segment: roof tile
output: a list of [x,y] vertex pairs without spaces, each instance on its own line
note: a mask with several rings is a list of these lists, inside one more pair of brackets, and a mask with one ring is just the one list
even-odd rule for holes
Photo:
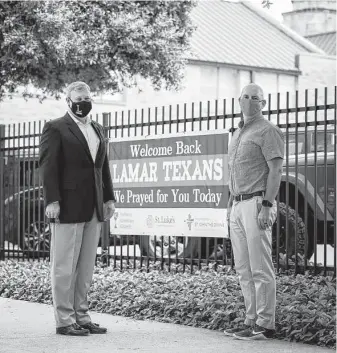
[[324,33],[316,35],[308,36],[306,38],[323,50],[329,55],[336,56],[336,32],[330,32],[328,33]]

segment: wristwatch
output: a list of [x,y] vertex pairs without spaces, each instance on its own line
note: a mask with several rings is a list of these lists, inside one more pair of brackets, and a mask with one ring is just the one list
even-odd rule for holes
[[267,200],[263,200],[262,202],[262,206],[267,207],[271,207],[274,205],[272,203]]

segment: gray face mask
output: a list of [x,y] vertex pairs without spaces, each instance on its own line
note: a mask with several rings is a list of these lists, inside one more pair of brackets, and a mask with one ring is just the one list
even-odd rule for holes
[[261,104],[261,101],[254,101],[247,99],[242,99],[240,102],[241,109],[244,115],[249,117],[254,116],[262,110]]

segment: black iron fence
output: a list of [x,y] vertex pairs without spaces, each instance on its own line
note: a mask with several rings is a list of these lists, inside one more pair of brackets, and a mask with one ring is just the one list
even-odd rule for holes
[[[268,95],[264,116],[283,130],[286,142],[283,173],[280,191],[277,197],[278,213],[273,229],[273,253],[276,270],[293,268],[297,274],[311,269],[316,273],[336,273],[336,93],[335,87],[302,92]],[[35,259],[49,259],[50,225],[45,219],[42,184],[38,169],[38,156],[39,140],[45,121],[33,121],[0,126],[0,258]],[[202,238],[122,235],[110,235],[110,222],[105,222],[97,253],[99,261],[115,267],[142,268],[148,271],[153,263],[159,268],[180,268],[184,271],[193,271],[204,266],[234,266],[230,240],[226,238]],[[241,118],[238,101],[225,99],[212,101],[124,111],[103,114],[94,118],[105,127],[106,138],[117,138],[220,129],[234,130]]]

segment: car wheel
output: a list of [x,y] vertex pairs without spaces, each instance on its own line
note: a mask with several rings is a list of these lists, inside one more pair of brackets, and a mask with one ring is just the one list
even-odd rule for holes
[[36,221],[31,223],[25,228],[23,239],[24,251],[50,251],[50,225],[41,221]]
[[181,258],[185,257],[186,258],[195,258],[197,253],[198,243],[197,238],[187,237],[173,237],[163,236],[163,242],[160,236],[155,237],[153,236],[140,236],[140,240],[139,244],[142,257],[143,256],[148,256],[152,257],[156,256],[159,260],[161,257],[166,258],[177,258],[175,257]]
[[[225,259],[227,263],[227,260],[231,259],[232,255],[232,247],[231,242],[229,238],[226,238],[225,242],[223,243],[222,239],[218,239],[222,242],[217,244],[217,246],[216,248],[213,243],[213,246],[210,252],[211,254],[209,258],[209,259],[213,260],[216,258],[218,259],[216,260],[221,260]],[[216,252],[216,257],[215,255]]]
[[43,209],[40,213],[40,218],[39,218],[38,209],[35,213],[35,217],[33,217],[33,212],[30,216],[29,221],[26,217],[23,229],[22,246],[23,250],[29,257],[34,256],[46,254],[50,253],[51,233],[51,228],[49,222],[44,222]]

